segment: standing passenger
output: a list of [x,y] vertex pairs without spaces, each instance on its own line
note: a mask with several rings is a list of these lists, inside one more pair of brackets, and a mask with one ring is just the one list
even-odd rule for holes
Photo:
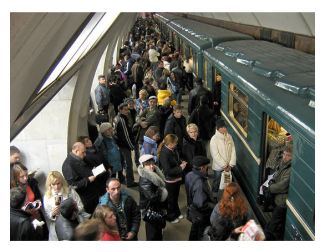
[[163,142],[159,146],[158,151],[158,155],[160,167],[163,171],[165,176],[166,188],[168,192],[167,201],[168,199],[167,221],[174,223],[178,223],[179,219],[183,219],[183,216],[180,211],[178,203],[178,200],[183,171],[186,167],[187,162],[181,161],[179,155],[178,151],[176,147],[178,142],[178,138],[175,134],[170,134],[165,137]]
[[219,189],[221,175],[222,171],[231,171],[231,168],[236,165],[236,155],[235,146],[231,135],[227,131],[227,126],[223,120],[219,120],[217,123],[217,129],[215,135],[211,138],[210,145],[210,152],[213,159],[213,164],[212,168],[214,172],[214,178],[212,188],[213,196],[216,204],[217,202],[217,193]]
[[[144,154],[146,155],[141,156],[139,160],[141,164],[138,168],[138,172],[140,177],[139,182],[140,204],[140,209],[143,219],[143,212],[150,204],[155,205],[161,209],[165,209],[165,201],[167,197],[168,193],[165,186],[165,178],[162,172],[158,167],[154,165],[153,155]],[[159,227],[148,222],[145,222],[146,236],[146,241],[162,241],[163,239],[162,229]]]
[[99,75],[98,77],[99,83],[95,90],[95,94],[96,104],[98,105],[98,109],[99,113],[104,113],[108,114],[109,105],[110,101],[110,94],[106,86],[106,80],[105,75]]

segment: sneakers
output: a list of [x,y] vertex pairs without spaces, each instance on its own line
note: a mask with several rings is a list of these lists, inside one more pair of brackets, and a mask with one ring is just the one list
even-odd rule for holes
[[179,219],[177,218],[173,221],[170,222],[173,224],[175,224],[179,222]]
[[185,216],[181,215],[176,219],[180,219],[178,220],[185,218],[183,217]]

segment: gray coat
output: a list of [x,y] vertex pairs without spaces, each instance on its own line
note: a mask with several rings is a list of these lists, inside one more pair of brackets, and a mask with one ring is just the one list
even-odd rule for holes
[[96,88],[95,91],[95,95],[96,103],[98,106],[98,111],[103,110],[103,107],[109,105],[110,101],[110,94],[108,89],[103,84],[99,84]]

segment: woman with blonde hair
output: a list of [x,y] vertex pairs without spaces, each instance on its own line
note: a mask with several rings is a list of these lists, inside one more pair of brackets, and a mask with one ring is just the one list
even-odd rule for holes
[[[233,182],[231,182],[225,187],[221,201],[215,206],[210,218],[210,223],[212,224],[216,218],[229,218],[233,223],[235,229],[246,224],[250,219],[255,219],[252,211],[246,204],[241,195],[240,188],[238,184]],[[235,234],[233,231],[231,237],[237,240],[239,234]]]
[[143,110],[149,106],[148,99],[149,96],[147,91],[143,89],[142,88],[139,92],[139,97],[136,101],[135,109],[136,109],[137,114],[140,114]]
[[187,125],[186,129],[187,135],[184,136],[183,141],[182,152],[184,160],[188,162],[188,163],[185,170],[184,171],[184,177],[188,172],[192,171],[193,166],[192,161],[195,156],[202,156],[207,157],[206,149],[205,148],[203,142],[203,140],[198,136],[199,130],[196,124],[192,123],[191,123]]
[[284,133],[281,132],[281,126],[273,119],[271,119],[268,124],[268,137],[267,148],[269,155],[266,163],[267,175],[272,171],[274,171],[276,163],[276,158],[278,153],[285,144],[287,138]]
[[122,241],[121,237],[119,235],[118,229],[116,221],[116,218],[114,214],[114,209],[108,206],[102,205],[101,206],[97,206],[93,214],[92,219],[98,220],[100,223],[103,231],[103,235],[101,241]]
[[63,176],[59,172],[55,171],[51,171],[48,176],[46,182],[46,191],[43,199],[46,216],[50,223],[49,230],[49,241],[57,241],[58,239],[55,229],[55,222],[57,217],[60,213],[59,208],[61,201],[71,197],[77,203],[78,209],[78,214],[77,218],[84,220],[85,219],[90,218],[90,214],[89,214],[84,211],[84,207],[82,202],[78,194],[74,189],[70,189],[66,181]]
[[178,203],[179,192],[183,174],[183,171],[186,167],[187,162],[181,161],[179,155],[178,151],[176,147],[178,142],[178,137],[173,134],[168,134],[164,139],[162,143],[160,143],[157,154],[159,161],[160,169],[162,169],[165,176],[166,188],[168,192],[167,200],[168,202],[167,217],[166,219],[172,223],[178,223],[180,219],[183,219],[183,216],[180,211]]
[[41,201],[42,205],[38,208],[31,208],[27,207],[25,211],[31,214],[31,218],[32,222],[36,223],[44,221],[43,225],[35,227],[36,231],[36,240],[48,240],[48,229],[45,218],[41,210],[43,207],[42,196],[38,186],[38,182],[35,178],[29,177],[27,167],[20,163],[14,163],[12,170],[12,179],[10,185],[10,189],[18,187],[24,188],[27,194],[26,199],[24,203],[24,207],[28,202],[34,202],[38,200]]

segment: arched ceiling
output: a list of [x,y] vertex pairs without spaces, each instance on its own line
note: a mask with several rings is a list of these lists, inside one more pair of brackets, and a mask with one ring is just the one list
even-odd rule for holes
[[290,32],[303,35],[310,36],[315,36],[315,12],[182,12],[185,14],[220,20],[243,24],[256,26],[265,28],[269,28],[282,31]]

